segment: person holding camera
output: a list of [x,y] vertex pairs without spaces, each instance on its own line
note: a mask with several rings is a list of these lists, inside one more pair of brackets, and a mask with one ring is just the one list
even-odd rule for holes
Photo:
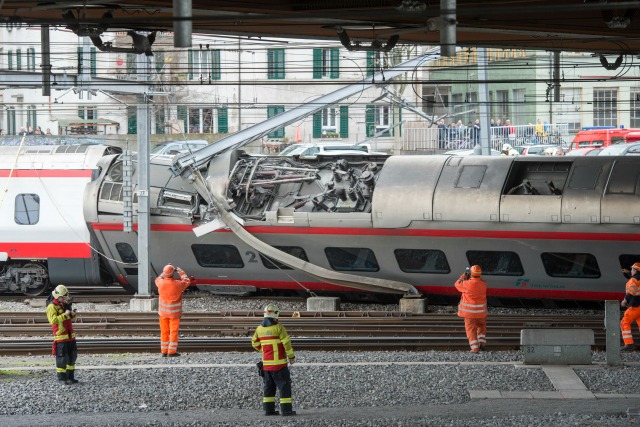
[[486,341],[487,297],[486,299],[487,286],[486,282],[481,278],[482,270],[478,264],[467,268],[464,274],[455,282],[455,286],[462,294],[460,302],[458,306],[458,316],[464,318],[466,333],[471,348],[471,352],[476,353],[485,349]]
[[[155,281],[159,295],[159,306],[158,310],[161,336],[161,351],[162,357],[176,357],[180,355],[177,351],[180,321],[182,314],[182,293],[190,286],[191,282],[187,274],[181,268],[168,264],[163,268],[163,272]],[[181,279],[173,279],[175,271],[177,271]]]
[[75,363],[77,359],[77,351],[76,338],[72,323],[77,317],[77,313],[72,307],[71,299],[68,290],[65,285],[59,284],[52,292],[48,300],[48,304],[46,310],[47,318],[52,327],[54,338],[52,349],[52,353],[56,358],[56,365],[57,379],[68,385],[74,384],[79,382],[75,378]]

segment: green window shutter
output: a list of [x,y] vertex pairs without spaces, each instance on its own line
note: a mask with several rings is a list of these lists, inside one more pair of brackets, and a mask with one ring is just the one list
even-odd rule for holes
[[34,71],[35,71],[35,49],[33,48],[28,48],[27,51],[27,70]]
[[366,108],[365,115],[366,129],[366,133],[367,137],[372,137],[375,133],[375,106],[373,105],[367,105]]
[[137,134],[137,107],[133,106],[129,106],[128,108],[127,106],[127,133],[130,134]]
[[21,53],[21,49],[16,49],[16,68],[17,70],[21,70],[22,68]]
[[228,133],[228,109],[226,108],[219,108],[218,111],[218,133]]
[[[399,108],[398,113],[398,123],[401,123],[402,121],[402,108]],[[399,125],[398,128],[399,136],[402,136],[402,125]]]
[[334,79],[339,78],[339,49],[337,48],[332,48],[330,51],[330,78]]
[[136,54],[132,53],[127,53],[127,72],[129,75],[133,75],[137,74]]
[[186,106],[178,106],[177,109],[177,118],[178,120],[182,120],[183,124],[183,131],[184,133],[188,133],[188,111]]
[[212,80],[220,80],[221,78],[221,62],[220,58],[221,58],[220,50],[215,50],[211,51],[211,74]]
[[157,50],[155,53],[154,57],[155,63],[155,68],[158,73],[162,72],[165,62],[164,50]]
[[14,51],[10,50],[8,52],[8,70],[13,70],[13,52]]
[[275,67],[274,60],[274,50],[272,49],[267,49],[267,78],[269,79],[273,79],[275,78],[275,74],[274,67]]
[[96,77],[97,75],[97,53],[96,48],[92,47],[90,51],[90,68],[91,76]]
[[348,112],[348,106],[340,106],[340,130],[339,128],[341,138],[348,138],[349,136],[349,130],[348,125],[349,121]]
[[80,74],[82,73],[83,65],[83,48],[81,47],[77,47],[77,73]]
[[368,51],[367,53],[366,62],[366,76],[371,76],[375,74],[375,52]]
[[322,78],[322,49],[313,48],[313,77],[314,79],[318,79]]
[[192,49],[189,49],[188,52],[188,80],[193,80],[193,53]]
[[316,112],[318,113],[313,114],[313,129],[312,134],[313,138],[321,138],[322,136],[322,113],[320,112]]
[[[284,106],[268,106],[267,109],[267,117],[270,118],[275,116],[285,111]],[[268,134],[269,139],[270,138],[280,138],[284,137],[285,132],[284,128],[282,128]]]
[[[280,79],[284,79],[285,77],[285,50],[283,49],[278,49],[277,56],[278,72],[276,78]],[[283,131],[284,133],[284,128]]]

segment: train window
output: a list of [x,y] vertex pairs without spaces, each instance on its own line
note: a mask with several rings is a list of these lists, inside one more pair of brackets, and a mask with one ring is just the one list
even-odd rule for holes
[[[275,248],[280,250],[286,253],[294,256],[300,259],[305,261],[309,261],[306,253],[303,248],[299,247],[289,246],[275,246]],[[269,269],[291,270],[291,268],[286,265],[279,262],[269,257],[260,254],[260,257],[264,266]]]
[[522,276],[524,273],[523,267],[518,255],[514,252],[506,251],[467,251],[466,255],[469,263],[469,265],[479,265],[482,269],[483,275],[518,276]]
[[455,188],[479,188],[480,186],[486,171],[486,166],[480,165],[467,165],[462,167],[461,171],[455,184]]
[[636,163],[616,162],[611,173],[607,191],[608,194],[635,194],[638,182],[640,165]]
[[115,246],[120,256],[122,261],[126,263],[137,263],[138,261],[136,256],[131,246],[128,243],[120,242],[115,244]]
[[393,251],[401,271],[409,273],[422,273],[447,274],[451,271],[444,252],[440,250],[426,249],[397,249]]
[[631,265],[632,265],[637,262],[640,262],[640,254],[623,254],[619,256],[620,265],[621,269],[631,270],[630,269]]
[[238,249],[232,245],[220,245],[198,244],[191,245],[191,247],[196,260],[200,266],[212,268],[243,268],[244,264]]
[[122,184],[116,183],[104,182],[100,194],[100,200],[107,200],[122,201]]
[[542,253],[541,258],[546,272],[549,276],[554,277],[581,278],[599,278],[601,275],[595,256],[583,253]]
[[357,271],[372,272],[379,271],[379,266],[373,251],[367,248],[340,248],[330,247],[325,249],[325,253],[331,267],[337,271]]
[[17,225],[31,225],[39,223],[40,197],[36,194],[24,194],[18,194],[15,199],[15,206],[14,219]]
[[598,166],[594,167],[582,166],[576,166],[573,171],[572,175],[569,182],[569,188],[574,189],[595,189],[598,179],[602,170],[602,168]]

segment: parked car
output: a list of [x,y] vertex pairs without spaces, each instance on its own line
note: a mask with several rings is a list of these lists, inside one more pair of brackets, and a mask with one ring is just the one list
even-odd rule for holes
[[150,156],[153,157],[163,155],[168,155],[172,156],[178,154],[196,151],[207,146],[209,141],[203,140],[188,140],[186,141],[168,141],[155,145],[150,152]]
[[608,146],[600,151],[599,156],[623,156],[640,155],[640,142],[635,143],[617,144]]
[[280,155],[297,156],[303,159],[314,159],[319,155],[386,155],[388,153],[372,151],[370,144],[363,144],[355,145],[342,143],[344,144],[299,144],[295,144],[284,150]]
[[557,148],[557,145],[545,144],[534,144],[530,145],[521,145],[513,147],[515,149],[522,155],[545,155],[545,151],[550,148],[554,149]]
[[598,147],[595,146],[591,147],[579,148],[566,152],[565,153],[566,156],[595,156],[599,154],[602,149],[602,147]]
[[[444,153],[446,155],[466,156],[471,155],[475,155],[474,150],[475,149],[458,149],[456,150],[451,150]],[[500,156],[502,152],[495,150],[491,149],[491,155],[494,156]]]

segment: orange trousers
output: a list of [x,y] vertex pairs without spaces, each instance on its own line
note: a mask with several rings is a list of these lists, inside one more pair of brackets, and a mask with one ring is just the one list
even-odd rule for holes
[[640,307],[629,307],[625,312],[620,324],[621,332],[622,337],[625,345],[632,345],[634,342],[631,329],[633,322],[637,323],[640,329]]
[[177,352],[180,321],[180,318],[175,319],[164,317],[160,317],[159,321],[160,325],[161,335],[161,353],[166,354],[174,354]]
[[465,318],[465,327],[466,333],[470,346],[472,350],[479,349],[479,347],[484,347],[486,344],[486,318]]

